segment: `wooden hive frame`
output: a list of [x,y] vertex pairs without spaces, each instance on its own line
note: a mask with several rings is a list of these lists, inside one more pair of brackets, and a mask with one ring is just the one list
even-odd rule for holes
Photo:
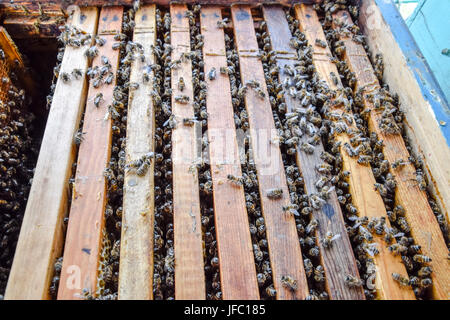
[[[103,169],[109,160],[111,141],[111,121],[98,121],[104,114],[107,103],[95,110],[92,99],[100,91],[107,100],[112,94],[113,86],[89,87],[85,78],[69,84],[58,81],[5,297],[9,299],[47,299],[53,263],[62,251],[62,220],[69,210],[69,226],[66,238],[61,285],[72,279],[74,265],[79,267],[82,285],[77,287],[60,285],[58,299],[78,299],[83,286],[95,293],[106,198]],[[258,299],[259,295],[243,189],[224,183],[228,174],[241,175],[236,137],[232,135],[231,164],[223,162],[224,135],[225,130],[235,131],[229,83],[226,75],[219,75],[217,80],[208,80],[207,104],[212,181],[223,299]],[[172,130],[173,157],[182,161],[173,163],[174,190],[175,274],[175,294],[177,299],[205,299],[205,284],[201,238],[199,201],[198,174],[191,166],[196,161],[195,128],[182,126]],[[143,178],[126,171],[125,180],[119,282],[119,299],[152,299],[153,265],[154,181],[152,164]],[[270,260],[278,299],[304,299],[309,292],[293,217],[286,216],[281,207],[289,203],[288,197],[275,201],[264,197],[268,189],[280,187],[289,195],[279,148],[270,143],[271,136],[265,138],[271,152],[270,165],[277,165],[278,171],[270,175],[264,174],[263,152],[255,145],[253,150],[256,164],[263,215],[266,221]],[[433,299],[448,299],[449,286],[446,245],[424,193],[406,186],[413,173],[410,167],[408,177],[400,181],[398,196],[400,203],[404,206],[416,240],[433,260]],[[242,81],[256,79],[261,83],[267,99],[261,100],[250,90],[245,99],[253,142],[260,140],[255,130],[273,130],[274,126],[261,63],[253,53],[258,49],[250,8],[255,1],[240,1],[240,5],[230,8],[240,62]],[[334,194],[325,208],[312,214],[320,221],[316,239],[323,239],[328,231],[344,235],[331,250],[321,247],[321,262],[325,269],[327,291],[331,299],[364,299],[363,291],[345,287],[344,278],[349,274],[358,277],[356,263],[346,231],[340,206]],[[154,150],[155,111],[151,97],[144,90],[151,90],[151,82],[143,84],[140,74],[144,66],[135,60],[130,77],[141,84],[129,99],[126,159],[132,161]],[[373,189],[374,178],[370,167],[361,166],[343,152],[344,169],[351,171],[350,192],[361,216],[376,217],[386,216],[386,210],[380,196]],[[204,71],[226,65],[223,30],[216,26],[222,15],[221,6],[231,4],[224,0],[203,8],[201,12],[201,30],[204,37]],[[109,47],[112,29],[120,29],[120,18],[111,22],[108,17],[121,17],[123,7],[103,7],[99,14],[96,7],[83,8],[71,17],[71,23],[89,33],[109,38],[100,55],[108,56],[115,69],[119,58]],[[390,254],[380,239],[375,238],[381,250],[375,261],[378,271],[375,281],[379,299],[415,299],[412,290],[402,289],[392,280],[392,272],[406,274],[405,269],[399,258]],[[446,150],[437,150],[420,141],[426,132],[414,132],[412,141],[428,154],[424,157],[434,190],[447,217],[449,172],[437,166],[438,161],[450,160]],[[263,6],[263,12],[274,50],[283,53],[278,55],[277,62],[281,68],[293,61],[288,43],[291,35],[281,6]],[[156,39],[155,4],[143,5],[137,15],[133,41],[141,43],[149,60],[154,62],[150,48]],[[190,0],[181,5],[171,4],[173,59],[189,48],[189,26],[184,15]],[[294,9],[309,43],[313,46],[316,39],[324,40],[323,30],[310,4],[319,1],[294,1],[303,3]],[[87,133],[79,151],[77,173],[71,208],[67,208],[67,182],[75,152],[72,138],[85,108],[84,128]],[[337,87],[330,78],[330,72],[339,73],[329,59],[331,55],[328,47],[322,49],[314,47],[313,62],[319,74],[331,88]],[[297,150],[297,163],[305,179],[305,191],[312,194],[316,177],[314,167],[319,161],[317,155],[309,157]],[[83,57],[84,49],[66,48],[61,70],[69,71],[74,65],[85,71],[89,62]],[[191,65],[189,61],[172,71],[172,88],[175,96],[178,89],[175,80],[182,76],[186,82],[185,94],[190,95],[192,101]],[[353,58],[359,55],[367,58],[366,53],[344,38],[349,53],[345,59],[356,73],[359,87],[364,81]],[[419,219],[412,205],[403,196],[403,189],[415,192],[415,199],[420,199],[427,219]],[[173,112],[176,118],[193,117],[192,103],[184,107],[172,100]],[[281,284],[281,277],[289,273],[298,281],[298,290],[291,291]],[[364,30],[371,35],[370,46],[380,45],[382,53],[388,47],[370,30]],[[433,247],[428,246],[418,230],[423,228],[430,231]],[[440,142],[444,141],[439,128],[433,124],[429,129]],[[386,81],[396,89],[399,79],[388,73]],[[417,116],[407,109],[406,116],[417,129]],[[411,101],[410,93],[399,92],[401,101]],[[36,10],[30,1],[14,1]],[[373,4],[373,0],[362,1],[363,10]],[[130,5],[133,1],[112,1],[116,5]],[[7,5],[2,9],[17,14],[15,7]],[[296,107],[294,102],[285,97],[288,108]],[[348,137],[340,135],[335,138],[344,143]],[[91,6],[101,5],[104,1],[92,1]],[[84,1],[74,0],[75,4],[84,5]],[[167,6],[167,0],[155,2]],[[353,56],[351,47],[359,52]],[[369,129],[378,131],[373,123]],[[401,54],[394,48],[394,56]],[[417,98],[425,99],[421,92]],[[206,4],[210,1],[193,1]],[[291,5],[291,1],[279,2]]]

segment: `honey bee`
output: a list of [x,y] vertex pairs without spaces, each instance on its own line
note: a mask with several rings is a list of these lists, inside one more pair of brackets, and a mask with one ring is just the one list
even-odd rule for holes
[[237,186],[242,186],[244,183],[244,178],[242,177],[238,177],[231,174],[228,174],[227,177],[228,181],[229,181]]
[[292,291],[296,291],[297,289],[297,280],[288,275],[285,275],[281,277],[281,281],[282,285]]
[[324,248],[328,248],[332,247],[334,241],[335,241],[341,237],[340,234],[338,234],[334,235],[331,231],[327,232],[325,239],[324,237],[321,242]]
[[190,98],[188,96],[184,95],[178,95],[180,96],[175,96],[175,102],[182,103],[180,104],[185,104],[189,103]]
[[429,266],[425,266],[420,269],[419,268],[418,275],[418,276],[424,278],[424,277],[428,277],[432,272],[432,268]]
[[324,282],[325,280],[324,272],[324,268],[320,265],[318,265],[314,270],[314,280],[317,282]]
[[95,97],[94,99],[94,103],[95,107],[97,107],[98,108],[100,103],[103,99],[103,95],[102,93],[98,93]]
[[349,274],[345,276],[345,282],[347,286],[351,288],[354,287],[358,287],[363,285],[363,281],[362,280],[355,277]]
[[305,257],[303,261],[304,263],[304,267],[307,277],[310,277],[312,275],[313,269],[313,265],[310,259],[306,258]]
[[76,146],[77,144],[77,146],[81,144],[81,143],[84,139],[83,135],[87,133],[85,132],[81,132],[83,131],[79,130],[75,133],[74,138],[74,142]]
[[266,196],[270,199],[274,200],[282,198],[283,190],[280,188],[273,188],[275,189],[270,189],[266,191]]
[[276,291],[272,283],[270,286],[266,287],[266,294],[270,297],[276,297],[277,292]]
[[400,255],[407,252],[408,251],[408,247],[402,245],[397,243],[390,245],[387,249],[395,255]]
[[181,91],[183,91],[185,87],[185,82],[183,77],[180,77],[178,83],[178,89]]
[[417,254],[413,256],[413,260],[416,262],[421,263],[428,263],[432,261],[432,259],[427,256],[419,254]]
[[208,73],[208,79],[211,80],[215,80],[217,78],[217,74],[216,69],[215,67],[212,67]]
[[399,283],[400,285],[405,286],[410,286],[410,280],[407,278],[398,273],[392,273],[392,275],[393,279]]
[[314,217],[307,226],[306,229],[305,228],[307,234],[310,234],[315,231],[318,226],[318,222]]
[[425,278],[420,280],[420,285],[422,288],[426,288],[432,285],[432,281],[431,278]]
[[290,205],[283,206],[282,209],[285,212],[289,212],[295,216],[300,216],[299,212],[298,211],[299,206],[296,204],[288,204]]
[[[410,258],[407,256],[403,256],[402,254],[402,257],[401,257],[407,270],[411,272],[414,268],[414,265]],[[419,275],[420,277],[420,274]]]

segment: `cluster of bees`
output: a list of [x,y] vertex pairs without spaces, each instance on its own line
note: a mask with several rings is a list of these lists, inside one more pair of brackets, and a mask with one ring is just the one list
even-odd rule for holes
[[[363,90],[353,90],[356,83],[355,76],[342,59],[345,48],[338,38],[338,33],[331,28],[332,16],[335,8],[349,10],[356,19],[357,13],[346,7],[346,1],[324,1],[321,5],[316,5],[316,9],[324,14],[325,18],[322,23],[327,39],[334,54],[333,61],[337,65],[344,87],[342,91],[347,101],[346,108],[353,111],[355,124],[358,131],[353,133],[351,141],[359,141],[357,145],[347,146],[352,148],[344,148],[349,154],[355,151],[355,147],[362,146],[367,159],[364,164],[370,165],[377,182],[374,186],[383,199],[387,212],[387,217],[391,226],[387,227],[386,218],[374,219],[358,218],[356,208],[347,205],[342,207],[346,215],[347,229],[353,245],[363,280],[372,279],[374,272],[373,256],[378,254],[378,249],[371,243],[374,236],[383,236],[390,253],[400,255],[406,267],[409,278],[396,274],[391,275],[400,285],[411,286],[418,298],[426,298],[428,289],[432,284],[430,276],[432,269],[428,264],[432,259],[421,254],[420,246],[416,244],[410,234],[410,228],[405,217],[405,211],[395,200],[396,181],[391,169],[396,170],[409,163],[414,164],[417,170],[417,184],[423,191],[427,189],[421,161],[413,156],[390,163],[384,158],[383,149],[383,143],[374,132],[368,133],[367,117],[368,113],[363,101]],[[381,88],[364,93],[375,109],[380,110],[382,115],[379,125],[385,134],[404,134],[403,127],[403,115],[400,109],[398,96],[390,92],[387,85],[383,85]],[[368,48],[361,33],[356,25],[340,25],[340,32],[351,36],[354,41],[362,44],[368,53]],[[382,55],[377,55],[371,60],[377,77],[381,83],[384,68]],[[446,236],[448,229],[445,220],[434,201],[429,201]],[[328,142],[328,149],[335,157],[337,149],[332,137]],[[376,292],[365,286],[365,293],[368,298],[376,298]],[[341,190],[348,195],[348,185],[341,184],[338,194]],[[412,150],[408,147],[410,154]]]
[[[3,93],[0,97],[0,213],[0,300],[4,293],[16,246],[28,195],[29,193],[38,151],[36,147],[38,141],[33,141],[33,122],[35,118],[29,109],[31,101],[26,95],[25,90],[20,87],[18,78],[12,69],[0,79]],[[0,48],[0,67],[6,69],[8,64],[4,51]]]
[[[421,162],[412,157],[389,164],[383,154],[383,142],[373,133],[369,133],[362,91],[354,92],[355,76],[342,59],[345,49],[332,28],[332,13],[342,9],[349,10],[355,18],[358,14],[357,7],[349,5],[347,0],[325,0],[315,8],[324,16],[322,22],[340,74],[344,87],[333,92],[319,79],[312,62],[313,45],[323,47],[327,43],[308,44],[304,35],[299,30],[299,22],[286,10],[286,14],[292,34],[291,45],[298,53],[298,59],[293,67],[278,68],[276,61],[277,53],[272,50],[265,22],[260,23],[256,33],[274,120],[279,135],[275,142],[281,149],[291,203],[283,209],[292,212],[295,218],[310,293],[307,300],[327,300],[324,269],[320,262],[319,241],[324,249],[332,246],[334,241],[343,235],[329,233],[321,240],[317,235],[318,221],[313,218],[313,211],[321,208],[332,192],[336,193],[344,215],[348,235],[351,240],[361,278],[347,276],[346,282],[349,287],[363,286],[367,299],[376,299],[376,290],[368,284],[374,282],[376,269],[373,257],[379,253],[373,239],[377,236],[383,237],[390,252],[401,257],[408,271],[409,278],[396,274],[391,275],[401,285],[412,286],[417,297],[424,297],[432,284],[430,258],[423,255],[411,236],[403,208],[395,202],[395,178],[389,171],[412,161],[418,169],[418,184],[426,190],[425,178],[420,168]],[[232,31],[228,29],[228,18],[218,22],[218,27],[225,29],[227,68],[205,70],[202,55],[203,40],[199,20],[200,6],[194,4],[186,14],[189,19],[191,52],[175,62],[171,58],[172,48],[170,40],[171,15],[156,8],[157,39],[152,51],[156,60],[143,75],[143,82],[152,79],[153,89],[151,93],[155,109],[155,150],[135,163],[125,163],[126,116],[129,90],[138,84],[129,83],[131,61],[144,58],[141,45],[131,41],[137,5],[125,13],[122,32],[117,34],[113,48],[121,51],[121,59],[117,75],[111,74],[109,61],[102,61],[102,66],[89,70],[90,81],[99,85],[111,83],[108,79],[115,76],[117,80],[113,102],[108,109],[113,120],[113,144],[110,162],[104,173],[108,181],[108,202],[105,213],[106,222],[99,268],[98,289],[95,294],[83,290],[85,299],[116,299],[117,295],[124,170],[131,169],[140,175],[145,174],[150,161],[154,161],[155,193],[154,265],[153,295],[156,300],[175,299],[174,273],[175,269],[173,217],[172,155],[171,134],[176,125],[172,112],[172,83],[176,83],[182,92],[185,85],[184,79],[171,79],[171,71],[187,59],[191,59],[195,119],[183,119],[183,125],[199,124],[203,134],[207,128],[206,89],[205,76],[214,81],[219,73],[228,75],[230,81],[235,124],[237,129],[242,168],[242,177],[228,176],[229,182],[243,185],[261,299],[272,299],[276,297],[268,251],[264,217],[262,215],[256,170],[248,133],[249,125],[244,99],[247,90],[255,90],[263,100],[266,96],[258,82],[241,83],[239,61]],[[211,172],[208,163],[208,139],[202,134],[202,162],[197,165],[199,182],[207,300],[218,300],[222,298],[213,205]],[[375,186],[385,202],[390,227],[385,218],[371,219],[359,216],[349,193],[348,177],[351,173],[342,170],[342,151],[358,159],[358,163],[371,166],[377,182]],[[381,122],[386,133],[401,134],[403,117],[400,110],[398,97],[390,93],[386,85],[375,91],[366,94],[374,106],[384,112]],[[309,154],[317,153],[316,146],[322,141],[325,149],[320,155],[322,162],[315,167],[321,176],[315,184],[317,193],[305,193],[303,177],[296,163],[297,150]],[[92,41],[91,37],[72,27],[64,26],[59,40],[65,45],[77,47]],[[341,26],[342,32],[350,33],[354,40],[365,44],[356,26]],[[50,291],[56,295],[62,258],[55,262],[55,275]],[[372,61],[378,78],[382,80],[383,60],[379,54]],[[101,38],[95,37],[95,43],[86,52],[86,58],[97,56],[97,47],[103,45]],[[429,200],[443,230],[449,230],[437,205]],[[351,144],[342,145],[334,139],[334,134],[349,133]],[[330,103],[343,105],[348,114],[334,115],[330,110]],[[54,75],[66,81],[79,76],[77,69],[70,74],[60,74],[58,65]],[[295,290],[297,280],[284,274],[282,281],[284,285]],[[300,106],[294,110],[287,110],[285,93]],[[173,97],[177,103],[190,103],[188,96]],[[280,191],[274,188],[267,196],[275,199],[280,196]],[[55,84],[47,100],[50,105]],[[57,56],[60,61],[64,52],[62,48]],[[279,81],[281,73],[286,81]],[[96,97],[100,104],[103,97]]]

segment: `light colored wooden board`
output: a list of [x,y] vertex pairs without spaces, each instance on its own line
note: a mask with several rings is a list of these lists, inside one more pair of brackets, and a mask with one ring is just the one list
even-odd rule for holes
[[[196,164],[197,160],[197,140],[196,133],[197,125],[191,126],[185,126],[182,122],[184,118],[194,118],[193,100],[192,67],[190,59],[181,63],[180,67],[172,69],[172,114],[176,117],[177,125],[172,132],[173,197],[174,219],[175,280],[175,299],[180,300],[194,300],[199,299],[204,300],[206,296],[202,238],[198,174]],[[190,40],[189,21],[186,15],[187,5],[170,5],[171,19],[171,29],[172,61],[179,59],[183,53],[190,53]],[[188,95],[190,101],[187,105],[178,103],[174,98],[179,95]],[[184,79],[185,87],[182,92],[178,86],[180,76]]]
[[[420,190],[416,181],[415,168],[411,163],[398,170],[390,169],[397,182],[396,195],[396,202],[402,205],[406,212],[406,218],[411,228],[411,233],[417,244],[421,245],[423,253],[432,259],[431,265],[433,269],[431,277],[433,281],[432,295],[434,299],[450,299],[450,279],[448,263],[448,250],[439,226],[427,200],[426,193]],[[370,88],[379,87],[378,81],[373,71],[371,64],[363,47],[345,36],[341,36],[346,48],[345,58],[350,68],[355,74],[357,81],[357,89],[369,86]],[[409,154],[401,135],[386,135],[379,129],[378,122],[381,117],[381,112],[373,111],[373,104],[364,98],[365,107],[372,110],[368,119],[369,130],[377,133],[378,137],[384,141],[384,147],[383,151],[386,159],[391,163],[399,159],[408,159]],[[341,20],[351,23],[350,15],[343,10],[334,15],[334,19]]]
[[213,66],[217,71],[217,80],[206,79],[208,88],[206,102],[208,115],[208,130],[210,162],[213,185],[214,208],[222,291],[224,300],[254,300],[259,299],[259,295],[256,272],[244,194],[244,188],[236,186],[227,181],[227,174],[242,176],[232,106],[230,84],[228,77],[219,73],[220,67],[226,67],[224,31],[217,27],[217,21],[221,20],[221,10],[217,7],[208,7],[201,10],[201,32],[204,37],[203,53],[205,66],[204,67],[205,73],[209,72]]
[[[450,166],[444,166],[443,163],[450,163],[450,150],[433,110],[440,107],[445,108],[445,102],[437,103],[437,97],[423,93],[423,87],[431,86],[424,79],[419,63],[424,63],[418,58],[419,53],[413,49],[410,41],[404,44],[407,50],[401,48],[393,33],[400,33],[399,29],[394,29],[386,21],[379,7],[374,0],[362,0],[361,5],[360,24],[372,54],[383,53],[385,68],[383,79],[390,86],[391,90],[399,95],[402,110],[405,114],[406,131],[415,154],[421,155],[425,163],[425,167],[432,192],[438,201],[449,223],[450,205]],[[399,39],[406,41],[408,39]],[[412,62],[410,57],[414,58]]]
[[[261,61],[257,58],[258,48],[250,7],[246,6],[233,6],[231,10],[234,27],[235,39],[239,55],[241,78],[243,84],[250,80],[257,80],[265,93],[265,99],[259,98],[254,90],[249,90],[245,97],[245,102],[249,119],[251,144],[258,177],[262,211],[265,220],[268,245],[274,284],[277,294],[277,299],[283,300],[288,299],[304,299],[308,294],[308,289],[294,217],[289,213],[283,212],[282,207],[290,203],[289,195],[283,163],[279,146],[270,142],[276,131]],[[298,282],[298,289],[293,291],[283,286],[280,279],[284,276],[290,276]],[[282,199],[272,200],[267,197],[268,189],[281,188],[283,192]]]
[[[359,216],[366,216],[370,218],[376,218],[385,217],[389,228],[390,225],[382,198],[374,189],[375,180],[370,166],[361,165],[357,163],[357,158],[352,158],[343,150],[340,151],[343,159],[343,170],[351,172],[349,179],[350,190],[353,205],[358,209]],[[415,299],[412,289],[408,287],[401,287],[393,279],[391,274],[395,272],[407,277],[407,273],[400,256],[394,256],[388,251],[385,241],[380,237],[374,235],[374,239],[378,246],[380,253],[374,257],[374,262],[377,267],[375,282],[375,287],[377,290],[377,298],[385,300],[410,300]],[[305,35],[307,40],[319,54],[313,54],[313,62],[321,79],[324,79],[330,88],[334,90],[343,87],[339,77],[337,86],[333,81],[330,74],[339,75],[336,65],[329,59],[332,55],[328,46],[325,48],[321,48],[314,45],[317,38],[326,43],[326,39],[317,15],[313,7],[308,5],[298,5],[296,8],[296,16],[300,23],[300,29]],[[350,143],[349,137],[345,133],[340,135],[335,135],[335,139],[343,144]],[[343,113],[346,109],[342,106],[335,107],[333,112]],[[356,129],[355,124],[350,127]]]
[[[129,300],[140,299],[153,299],[153,254],[154,232],[154,162],[152,161],[146,174],[141,177],[136,175],[135,171],[125,171],[123,209],[119,278],[119,299]],[[135,15],[136,26],[134,32],[133,41],[143,45],[146,60],[143,64],[139,58],[132,63],[130,81],[139,83],[139,88],[131,92],[128,103],[127,126],[126,157],[127,163],[138,159],[149,152],[154,152],[155,111],[151,97],[149,93],[153,90],[152,77],[149,82],[143,83],[142,72],[147,65],[155,63],[155,59],[150,47],[156,43],[155,13],[155,5],[145,5]]]
[[[81,114],[84,108],[87,88],[86,78],[65,83],[60,78],[57,83],[45,131],[23,222],[6,292],[5,299],[49,299],[49,294],[48,290],[53,272],[53,264],[55,260],[61,253],[63,242],[63,219],[67,211],[68,183],[75,154],[75,148],[73,138],[79,124]],[[88,62],[84,55],[84,51],[90,46],[87,45],[79,48],[67,47],[62,61],[61,72],[71,73],[74,68],[78,68],[85,72],[88,66]],[[76,12],[69,23],[93,35],[96,29],[98,12],[96,8],[86,8]]]
[[[356,261],[354,257],[350,241],[347,235],[341,208],[337,200],[337,196],[334,191],[327,203],[321,210],[315,210],[312,216],[317,220],[319,224],[316,232],[317,244],[321,250],[320,260],[324,268],[326,280],[325,285],[331,299],[364,299],[364,294],[362,288],[349,288],[345,283],[345,277],[349,274],[356,277],[359,277]],[[294,69],[296,60],[291,57],[297,58],[297,52],[288,44],[292,36],[284,13],[282,7],[264,7],[263,13],[267,24],[272,44],[272,49],[278,52],[284,52],[277,57],[277,65],[283,70],[287,65]],[[302,151],[298,147],[296,156],[297,164],[303,176],[305,184],[305,192],[309,195],[317,192],[315,183],[321,178],[315,167],[324,161],[320,159],[320,153],[325,149],[320,142],[315,148],[314,154],[310,155]],[[320,240],[326,237],[327,232],[331,232],[336,235],[339,234],[340,238],[335,241],[332,247],[328,248],[324,248]],[[285,93],[285,99],[288,111],[291,112],[296,108],[301,108],[299,102],[294,99],[289,95]],[[278,75],[281,84],[289,77],[282,71]],[[305,135],[300,138],[301,143],[307,141],[309,137]],[[287,58],[282,58],[286,56],[290,56]]]
[[[106,179],[103,173],[109,162],[110,158],[112,138],[112,121],[111,117],[104,118],[108,111],[108,105],[112,103],[115,80],[109,85],[104,84],[96,89],[91,82],[88,92],[82,131],[84,136],[79,149],[76,173],[64,250],[63,265],[58,292],[58,299],[68,300],[81,298],[81,290],[86,289],[94,295],[97,290],[97,283],[99,256],[101,250],[102,232],[104,225],[104,213],[107,200]],[[115,41],[113,34],[101,35],[102,30],[121,31],[123,12],[123,7],[103,7],[100,13],[98,36],[107,41],[104,46],[99,47],[99,52],[93,61],[93,67],[102,65],[102,56],[107,57],[112,66],[111,71],[116,74],[119,62],[119,50],[112,50],[112,45]],[[73,266],[79,267],[80,287],[73,286]],[[96,108],[94,101],[98,93],[103,93],[103,101]]]

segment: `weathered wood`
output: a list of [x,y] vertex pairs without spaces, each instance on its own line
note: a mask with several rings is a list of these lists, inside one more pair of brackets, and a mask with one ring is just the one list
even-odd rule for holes
[[44,21],[40,21],[39,17],[25,16],[13,16],[5,18],[3,22],[3,25],[13,37],[17,39],[36,38],[56,38],[60,33],[59,26],[65,23],[65,18],[61,15],[59,16],[53,16],[48,20]]
[[[229,78],[217,72],[217,79],[213,80],[206,79],[208,87],[206,102],[208,114],[208,130],[210,162],[213,185],[214,209],[223,298],[227,300],[259,299],[259,294],[256,276],[256,271],[243,188],[234,185],[227,180],[227,175],[242,176],[235,127]],[[214,67],[217,71],[228,65],[225,54],[225,43],[223,30],[217,27],[217,21],[221,20],[221,10],[217,7],[207,7],[201,9],[201,32],[204,37],[203,55],[206,73]]]
[[[105,223],[104,215],[107,198],[107,181],[103,173],[108,164],[110,159],[112,139],[112,117],[105,118],[105,114],[108,114],[108,105],[112,103],[115,80],[109,85],[104,84],[97,88],[90,83],[82,130],[83,136],[78,155],[77,167],[64,249],[64,255],[58,294],[58,299],[68,300],[81,298],[81,290],[86,289],[94,295],[98,292],[97,283],[99,261],[99,257],[102,247],[103,228]],[[99,47],[99,52],[93,61],[93,67],[103,65],[101,57],[105,57],[111,62],[111,72],[116,74],[119,62],[119,50],[112,50],[112,45],[115,41],[113,34],[102,34],[102,30],[111,30],[120,32],[123,14],[123,7],[105,7],[100,11],[99,25],[97,35],[107,41],[104,46]],[[78,274],[81,287],[73,286],[73,266],[77,266],[79,270]],[[94,101],[99,93],[103,94],[103,100],[97,107]]]
[[[9,65],[16,67],[23,67],[23,62],[22,57],[17,47],[14,43],[9,33],[4,27],[0,27],[0,48],[4,51],[6,60]],[[16,59],[18,63],[15,62]]]
[[[154,160],[144,176],[137,176],[136,171],[125,171],[123,203],[123,211],[118,292],[120,299],[153,299],[153,254],[154,232]],[[133,61],[131,67],[130,82],[139,83],[139,88],[130,93],[128,104],[127,122],[126,159],[127,163],[138,159],[150,152],[154,152],[155,112],[153,102],[149,93],[153,90],[152,75],[149,82],[143,82],[143,73],[147,65],[155,63],[155,58],[150,47],[156,43],[155,13],[155,5],[145,5],[135,15],[136,26],[134,30],[133,41],[142,44],[146,60],[143,64],[139,58]]]
[[[37,1],[29,0],[14,0],[14,2],[5,1],[4,3],[0,3],[0,9],[3,9],[5,13],[14,12],[22,12],[24,11],[22,6],[26,7],[29,11],[37,12],[39,9],[38,3],[40,3],[43,9],[47,11],[57,11],[60,7],[65,8],[71,5],[86,6],[120,5],[127,6],[132,6],[135,0],[108,0],[106,4],[104,0],[41,0]],[[241,0],[186,0],[180,2],[187,4],[215,5],[220,6],[229,5],[237,3],[244,4],[255,5],[263,3],[265,4],[276,3],[286,5],[291,5],[295,3],[309,3],[309,4],[321,2],[323,0]],[[171,4],[172,0],[141,0],[140,4],[153,4],[167,6]]]
[[359,24],[366,37],[367,42],[373,55],[379,53],[383,54],[385,67],[383,81],[389,84],[390,89],[398,94],[406,120],[406,132],[415,154],[420,155],[425,162],[425,168],[432,193],[439,202],[443,212],[449,223],[450,205],[450,166],[441,165],[450,162],[450,148],[444,146],[449,144],[442,133],[448,132],[449,125],[441,127],[437,117],[443,118],[448,117],[449,105],[444,102],[444,97],[439,94],[431,71],[424,61],[419,49],[415,46],[414,41],[402,19],[392,13],[386,17],[389,12],[381,12],[380,7],[388,7],[394,4],[380,2],[376,3],[372,0],[362,0],[361,5]]
[[[172,86],[172,112],[177,122],[177,126],[172,132],[173,199],[174,221],[174,247],[176,263],[175,268],[175,299],[180,300],[205,299],[205,282],[200,205],[198,175],[196,164],[199,160],[197,156],[197,140],[196,133],[197,125],[191,126],[183,125],[183,119],[194,119],[193,99],[192,68],[191,59],[185,59],[178,68],[173,68],[171,72]],[[171,19],[171,29],[172,61],[180,59],[183,53],[190,53],[190,38],[189,21],[186,15],[187,5],[170,5]],[[175,97],[179,95],[188,96],[190,103],[187,105],[176,102]],[[180,91],[179,84],[180,78],[184,79],[185,88]]]
[[[345,226],[342,211],[334,191],[328,201],[320,210],[315,210],[312,215],[319,223],[316,233],[317,244],[321,250],[321,263],[324,268],[326,280],[326,286],[330,299],[365,299],[362,288],[349,288],[345,283],[345,275],[359,276],[357,267]],[[285,15],[281,7],[264,7],[264,14],[272,44],[272,49],[282,53],[277,58],[277,64],[282,71],[287,65],[293,69],[297,59],[296,51],[288,44],[292,36]],[[314,153],[310,155],[302,151],[298,146],[296,156],[297,164],[303,176],[305,185],[305,192],[309,195],[319,192],[315,185],[320,176],[315,167],[324,161],[319,157],[324,148],[321,141],[315,148]],[[340,238],[336,240],[331,248],[324,248],[320,240],[325,238],[329,231],[335,235],[339,234]],[[286,92],[285,97],[288,113],[297,108],[302,108],[301,104]],[[285,72],[280,71],[279,76],[280,83],[284,82],[288,77]],[[311,138],[305,135],[300,138],[299,145]]]
[[[397,182],[396,193],[396,202],[402,205],[406,212],[406,217],[411,229],[411,233],[417,244],[421,245],[422,252],[433,260],[430,264],[434,270],[431,276],[433,281],[432,294],[434,299],[450,299],[450,279],[448,271],[448,250],[439,226],[427,199],[426,193],[420,189],[416,180],[415,169],[413,165],[409,163],[400,170],[389,169],[395,177]],[[380,87],[369,60],[363,46],[340,33],[340,38],[344,43],[346,49],[345,59],[350,69],[354,72],[357,81],[356,90],[363,89],[363,93],[370,93]],[[383,151],[386,159],[391,163],[400,159],[408,159],[409,154],[401,135],[388,135],[381,130],[378,124],[382,116],[380,111],[375,111],[373,105],[364,94],[364,104],[366,108],[371,110],[368,118],[369,130],[377,133],[378,137],[384,141],[384,147]],[[341,11],[333,16],[335,20],[352,23],[350,16],[347,12]],[[338,30],[336,24],[334,29]]]
[[[235,39],[238,50],[240,64],[241,80],[243,84],[251,80],[255,80],[259,82],[266,98],[261,99],[254,90],[249,90],[244,98],[249,120],[251,144],[258,178],[262,212],[265,220],[268,245],[274,283],[278,299],[304,299],[308,294],[308,289],[296,227],[295,220],[292,214],[283,211],[282,207],[290,204],[289,191],[287,186],[283,163],[279,146],[270,142],[276,129],[265,83],[265,77],[261,61],[256,57],[258,46],[251,14],[250,7],[246,6],[233,6],[231,10],[234,25]],[[281,284],[281,280],[282,276],[292,276],[298,283],[298,290],[292,291]],[[282,199],[274,200],[267,198],[268,190],[279,188],[283,190]]]
[[[352,158],[343,150],[340,151],[343,159],[343,170],[351,172],[349,179],[350,190],[353,205],[358,209],[358,215],[362,217],[376,218],[385,217],[387,226],[390,227],[390,225],[382,198],[374,188],[375,179],[370,166],[361,165],[357,163],[357,158]],[[394,256],[388,250],[385,242],[382,237],[374,236],[375,242],[380,253],[373,257],[374,262],[377,267],[376,276],[374,280],[375,287],[377,291],[377,298],[385,300],[410,300],[415,299],[415,295],[410,287],[401,287],[392,279],[392,273],[397,273],[407,276],[407,273],[400,256]],[[324,49],[314,45],[317,39],[327,42],[317,15],[313,7],[309,5],[299,5],[295,7],[296,12],[296,16],[300,23],[300,29],[305,35],[308,43],[314,47],[313,62],[321,79],[325,80],[330,89],[337,90],[343,87],[339,77],[337,85],[333,81],[331,74],[339,75],[336,65],[329,60],[332,55],[328,46]],[[350,137],[345,134],[334,134],[336,141],[340,141],[342,146],[346,143],[350,144]],[[340,105],[333,108],[333,112],[341,114],[346,112],[344,105]],[[348,127],[356,130],[355,123]],[[351,111],[347,113],[353,116]]]
[[[87,87],[85,78],[74,80],[66,83],[58,79],[53,100],[46,127],[28,201],[5,296],[5,299],[46,299],[50,296],[48,290],[53,272],[53,264],[61,252],[63,241],[63,219],[67,212],[68,180],[70,176],[75,153],[73,138],[79,124],[81,114],[84,108]],[[71,73],[74,68],[80,68],[83,73],[87,70],[88,62],[84,55],[84,51],[90,46],[88,45],[78,48],[68,47],[65,52],[61,67],[61,72]],[[96,29],[98,12],[96,8],[87,8],[76,12],[69,23],[93,35]]]

